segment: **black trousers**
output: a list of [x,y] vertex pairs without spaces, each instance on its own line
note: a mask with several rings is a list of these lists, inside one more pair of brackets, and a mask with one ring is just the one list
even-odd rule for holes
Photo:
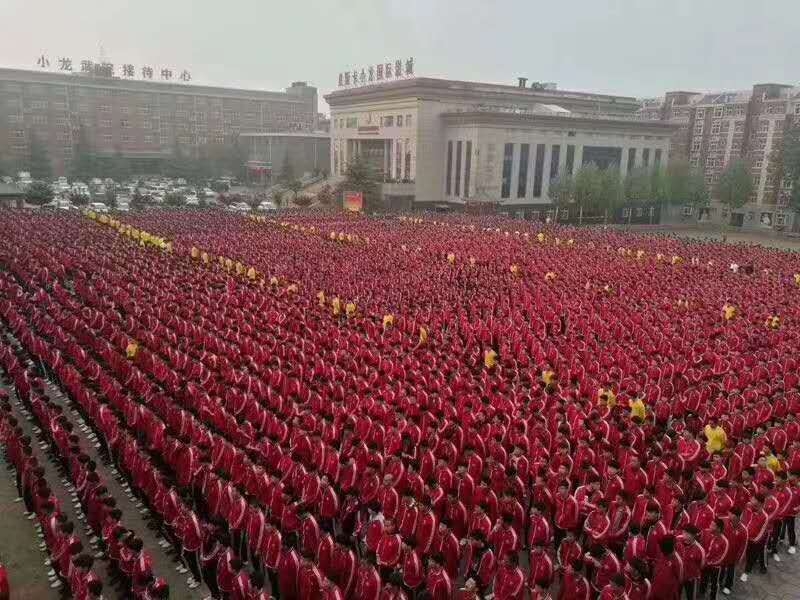
[[280,600],[280,592],[278,582],[278,574],[276,570],[268,568],[266,569],[270,585],[270,593],[276,600]]
[[188,551],[184,550],[184,556],[186,559],[187,565],[194,577],[198,581],[202,581],[202,574],[199,560],[197,551]]
[[780,539],[783,525],[783,521],[776,521],[773,525],[772,530],[769,537],[768,550],[768,554],[777,554],[777,549],[778,543]]
[[695,600],[696,585],[697,581],[693,579],[694,580],[689,580],[685,582],[682,586],[686,596],[686,600]]
[[700,594],[703,595],[707,593],[706,600],[716,600],[720,577],[720,567],[708,567],[703,572],[699,589]]
[[788,536],[788,541],[790,546],[796,546],[796,536],[795,517],[786,517],[782,522],[781,539]]
[[752,542],[748,542],[746,553],[746,565],[745,572],[749,574],[757,561],[762,572],[766,572],[765,555],[765,542],[756,543]]
[[722,567],[721,580],[722,578],[722,588],[733,589],[735,578],[735,565],[731,565]]

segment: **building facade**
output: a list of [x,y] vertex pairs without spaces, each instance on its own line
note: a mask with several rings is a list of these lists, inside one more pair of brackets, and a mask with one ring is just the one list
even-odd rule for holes
[[240,134],[240,141],[244,143],[247,154],[247,162],[248,182],[254,185],[268,185],[281,175],[281,171],[287,162],[293,170],[295,177],[301,178],[305,175],[329,173],[331,161],[330,152],[331,142],[328,132],[321,131],[312,133],[299,132],[245,133]]
[[777,177],[771,168],[771,158],[781,151],[785,131],[800,115],[800,88],[779,84],[755,84],[751,90],[711,93],[668,92],[664,98],[643,100],[638,114],[644,120],[658,119],[676,125],[671,154],[673,158],[684,157],[691,166],[701,170],[714,199],[716,187],[722,174],[731,161],[742,159],[747,161],[753,178],[754,190],[749,203],[732,213],[715,201],[704,215],[713,220],[753,228],[787,227],[792,219],[785,182]]
[[332,174],[344,175],[349,161],[358,154],[384,175],[384,203],[394,205],[461,205],[476,202],[489,202],[518,209],[550,204],[549,181],[592,162],[602,169],[612,165],[624,174],[633,168],[666,165],[670,150],[670,139],[676,127],[657,120],[646,122],[638,118],[639,102],[634,98],[536,88],[423,78],[418,78],[332,92],[326,98],[331,108]]
[[295,82],[283,92],[260,91],[141,80],[131,80],[82,74],[68,74],[0,68],[0,157],[20,161],[29,156],[31,137],[35,136],[46,146],[56,174],[65,174],[80,140],[92,151],[101,155],[119,153],[131,159],[159,158],[170,155],[176,145],[189,150],[209,144],[230,144],[243,132],[296,131],[316,131],[318,118],[317,89],[302,82]]

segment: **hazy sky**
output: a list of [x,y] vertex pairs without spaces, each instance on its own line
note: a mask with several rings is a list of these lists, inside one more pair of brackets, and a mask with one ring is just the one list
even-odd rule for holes
[[518,75],[541,81],[556,81],[560,88],[652,97],[672,88],[705,91],[749,88],[754,82],[800,82],[800,2],[796,0],[664,0],[283,0],[135,0],[84,0],[68,1],[2,0],[5,28],[0,40],[0,65],[36,69],[36,58],[44,52],[55,69],[59,56],[71,57],[76,66],[82,58],[97,59],[101,44],[110,63],[133,63],[139,72],[142,65],[191,71],[194,82],[281,90],[294,80],[307,80],[325,93],[336,87],[338,72],[398,58],[416,57],[416,74],[512,84]]

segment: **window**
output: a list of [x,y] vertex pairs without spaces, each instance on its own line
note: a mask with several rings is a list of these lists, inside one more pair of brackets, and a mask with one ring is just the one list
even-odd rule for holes
[[469,197],[470,191],[470,176],[471,164],[472,144],[471,140],[466,142],[465,159],[464,186],[464,197]]
[[411,180],[411,158],[410,145],[407,139],[405,146],[406,150],[404,162],[404,180]]
[[711,134],[714,135],[719,134],[721,130],[721,122],[717,121],[712,122],[711,130]]
[[778,226],[782,227],[786,225],[786,214],[784,213],[776,213],[774,222],[776,226]]
[[47,101],[45,100],[32,100],[30,103],[30,108],[36,110],[40,110],[47,109]]
[[655,149],[654,158],[654,168],[659,169],[661,164],[662,154],[662,150],[660,149]]
[[696,119],[704,119],[705,115],[705,109],[699,107],[696,111]]
[[383,118],[383,123],[381,124],[385,127],[392,127],[394,124],[394,117],[392,116],[387,116]]
[[152,129],[153,125],[152,121],[146,120],[142,123],[142,128],[147,130]]
[[738,116],[744,116],[746,112],[746,108],[745,105],[737,105],[735,108],[735,115]]
[[65,127],[69,124],[67,118],[61,117],[55,119],[55,125],[59,127]]
[[129,106],[121,106],[120,109],[120,113],[125,115],[129,114],[130,110]]
[[518,178],[517,198],[523,198],[526,196],[527,188],[527,181],[530,145],[528,144],[522,144],[520,154],[520,162]]
[[121,137],[121,141],[124,143],[131,143],[133,140],[131,136],[129,135],[122,135]]
[[631,208],[623,208],[622,211],[622,217],[625,218],[630,218],[631,214]]
[[8,116],[8,119],[9,123],[17,123],[20,119],[19,115],[12,114]]
[[536,153],[534,171],[533,196],[537,198],[541,197],[543,184],[543,171],[545,155],[545,144],[537,144],[536,149]]
[[452,170],[453,148],[453,142],[448,140],[447,155],[446,180],[446,195],[449,196],[451,195],[451,180]]
[[574,165],[575,145],[567,145],[566,162],[566,171],[567,175],[573,175]]
[[395,178],[400,181],[401,175],[401,170],[402,148],[402,142],[398,139],[396,144],[395,163]]
[[396,122],[398,127],[402,127],[403,125],[403,116],[401,115],[397,115],[396,118]]
[[407,127],[411,127],[412,125],[412,115],[408,114],[405,117],[405,123]]
[[800,103],[794,105],[794,114],[796,115],[800,115]]
[[104,134],[103,133],[102,138],[103,143],[109,145],[113,143],[113,136],[110,134]]
[[356,128],[358,125],[358,118],[356,117],[347,117],[346,120],[346,128]]
[[683,206],[682,211],[682,215],[685,216],[691,216],[693,212],[693,207],[689,205],[687,206]]
[[110,128],[112,127],[111,122],[110,120],[106,119],[102,120],[100,120],[100,127],[103,128]]
[[641,218],[643,215],[643,208],[639,207],[638,206],[635,210],[635,215],[637,218]]
[[642,152],[642,166],[646,168],[649,166],[650,149],[649,148],[645,148]]
[[502,175],[501,198],[510,198],[511,181],[514,149],[514,144],[510,143],[506,143],[504,146],[504,155],[502,169]]
[[701,141],[699,140],[694,140],[692,143],[691,147],[691,151],[694,152],[699,152],[701,148]]
[[714,108],[714,112],[713,114],[714,118],[719,118],[723,116],[723,107],[716,107]]
[[628,148],[627,167],[627,171],[630,172],[635,168],[636,148]]
[[111,110],[111,106],[109,105],[100,105],[97,109],[101,112],[110,112]]
[[461,173],[462,151],[462,141],[458,141],[456,145],[456,159],[455,182],[455,196],[458,197],[460,196],[461,188]]
[[143,139],[145,144],[152,144],[154,139],[152,134],[146,134]]
[[126,119],[122,119],[120,122],[121,127],[124,128],[129,128],[131,127],[130,122]]
[[703,131],[703,122],[696,122],[695,125],[694,130],[694,134],[697,135],[702,135]]
[[47,115],[33,115],[32,120],[33,124],[38,125],[46,125],[47,123]]
[[756,175],[755,175],[752,177],[753,181],[753,185],[756,189],[760,184],[761,178],[760,174]]
[[550,172],[549,177],[551,181],[557,178],[559,174],[560,149],[560,145],[553,145],[551,151],[551,157]]
[[19,139],[24,139],[25,137],[25,131],[23,130],[15,130],[14,133],[15,137]]

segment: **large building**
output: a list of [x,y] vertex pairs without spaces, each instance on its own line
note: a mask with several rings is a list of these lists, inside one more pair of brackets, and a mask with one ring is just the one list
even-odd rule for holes
[[317,89],[302,82],[295,82],[283,92],[238,89],[89,75],[6,69],[0,69],[0,158],[23,162],[30,154],[31,135],[46,145],[56,175],[67,171],[79,140],[84,140],[91,150],[101,155],[119,153],[130,158],[150,159],[168,156],[177,145],[190,150],[208,144],[229,144],[243,132],[316,131],[318,118]]
[[602,168],[614,165],[623,175],[633,168],[664,166],[669,158],[671,136],[676,128],[669,122],[639,120],[640,101],[630,97],[563,91],[547,86],[503,85],[425,78],[416,78],[335,91],[325,97],[331,108],[332,175],[344,175],[348,162],[357,154],[365,158],[384,176],[383,195],[386,206],[459,205],[490,202],[519,212],[550,204],[549,182],[565,173],[572,173],[582,166],[593,162]]
[[240,140],[244,145],[247,156],[247,173],[248,183],[254,185],[268,185],[275,182],[280,177],[282,170],[287,163],[298,178],[308,174],[328,174],[330,166],[330,138],[327,131],[317,132],[281,132],[259,133],[241,133]]
[[701,170],[713,196],[721,175],[730,162],[737,159],[745,159],[750,168],[754,186],[754,192],[748,204],[730,214],[724,206],[711,205],[711,219],[739,225],[760,227],[787,226],[792,215],[788,209],[788,192],[783,181],[776,180],[770,168],[770,160],[775,150],[781,150],[785,128],[800,116],[800,88],[779,84],[755,84],[751,90],[708,93],[668,92],[664,98],[643,100],[639,112],[641,119],[649,121],[655,119],[674,124],[677,128],[673,137],[671,156],[687,159],[690,165]]

